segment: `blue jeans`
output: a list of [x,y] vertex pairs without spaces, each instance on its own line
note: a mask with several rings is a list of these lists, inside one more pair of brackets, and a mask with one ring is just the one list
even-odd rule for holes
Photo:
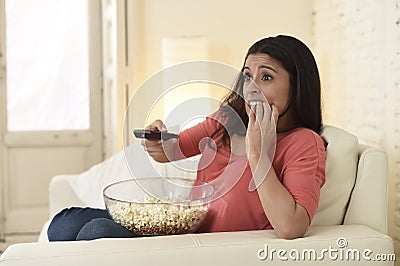
[[125,238],[136,237],[138,236],[119,224],[114,222],[106,210],[101,209],[72,207],[64,209],[53,218],[50,224],[47,232],[49,241],[68,241],[91,240],[101,238]]

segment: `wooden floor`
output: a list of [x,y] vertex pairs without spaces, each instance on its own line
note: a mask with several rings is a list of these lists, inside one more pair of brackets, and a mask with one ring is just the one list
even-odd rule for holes
[[39,235],[40,234],[31,234],[27,235],[25,234],[21,235],[17,234],[14,234],[10,235],[6,235],[5,242],[4,241],[0,241],[0,254],[2,254],[7,247],[12,244],[30,242],[37,242]]

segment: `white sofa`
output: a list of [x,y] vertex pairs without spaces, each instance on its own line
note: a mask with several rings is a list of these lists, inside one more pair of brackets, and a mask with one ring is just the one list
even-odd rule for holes
[[[394,251],[392,239],[387,235],[387,158],[382,151],[359,144],[356,137],[338,128],[326,126],[322,134],[328,143],[327,170],[327,180],[321,192],[321,199],[317,213],[305,237],[292,240],[278,239],[272,230],[194,234],[127,239],[102,239],[91,241],[69,242],[54,242],[50,243],[46,241],[46,224],[38,242],[11,245],[0,257],[0,266],[23,265],[98,265],[202,265],[281,265],[289,263],[323,265],[394,265],[392,255]],[[101,189],[107,184],[114,181],[106,176],[125,176],[123,157],[119,154],[80,175],[67,175],[54,177],[50,186],[50,217],[65,207],[94,205],[98,204],[101,197]]]

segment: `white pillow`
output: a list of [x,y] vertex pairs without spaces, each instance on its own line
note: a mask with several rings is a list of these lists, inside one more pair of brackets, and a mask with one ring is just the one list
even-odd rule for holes
[[[96,208],[105,208],[103,197],[103,189],[108,185],[118,181],[130,179],[132,178],[126,163],[124,151],[120,151],[108,159],[92,167],[92,168],[69,181],[72,188],[79,198],[88,206]],[[132,152],[135,154],[135,158],[139,158],[137,164],[135,161],[135,174],[146,176],[151,176],[157,173],[155,168],[146,160],[147,156],[143,148],[140,144],[140,142],[136,142],[127,151],[128,153]],[[165,166],[155,163],[159,167],[158,171],[162,173]]]
[[110,184],[123,180],[132,179],[133,177],[128,169],[125,157],[130,161],[130,167],[134,168],[133,173],[135,177],[164,176],[171,176],[187,178],[195,178],[196,175],[197,161],[191,159],[180,161],[178,165],[183,165],[189,169],[195,169],[192,172],[182,171],[175,166],[169,163],[158,163],[153,160],[148,160],[148,155],[140,144],[140,142],[136,142],[124,151],[119,152],[108,159],[92,167],[92,168],[69,181],[72,188],[78,197],[88,206],[96,208],[105,208],[103,197],[103,189]]

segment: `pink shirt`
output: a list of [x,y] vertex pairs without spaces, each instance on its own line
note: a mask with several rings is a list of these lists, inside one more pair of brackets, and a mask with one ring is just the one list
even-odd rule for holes
[[[193,156],[202,153],[196,179],[204,181],[211,181],[219,177],[223,172],[225,177],[242,175],[236,185],[224,195],[212,202],[209,213],[199,231],[200,232],[236,231],[250,230],[273,229],[265,214],[256,190],[251,192],[248,189],[252,174],[246,156],[231,156],[230,148],[222,145],[220,134],[214,138],[218,147],[216,151],[200,140],[210,136],[220,124],[209,116],[205,121],[180,133],[179,144],[182,153],[187,157]],[[325,168],[326,154],[325,143],[321,137],[312,130],[304,128],[297,128],[286,134],[278,136],[273,164],[274,169],[279,179],[292,195],[295,201],[306,209],[311,221],[314,216],[319,202],[320,189],[325,181]]]

